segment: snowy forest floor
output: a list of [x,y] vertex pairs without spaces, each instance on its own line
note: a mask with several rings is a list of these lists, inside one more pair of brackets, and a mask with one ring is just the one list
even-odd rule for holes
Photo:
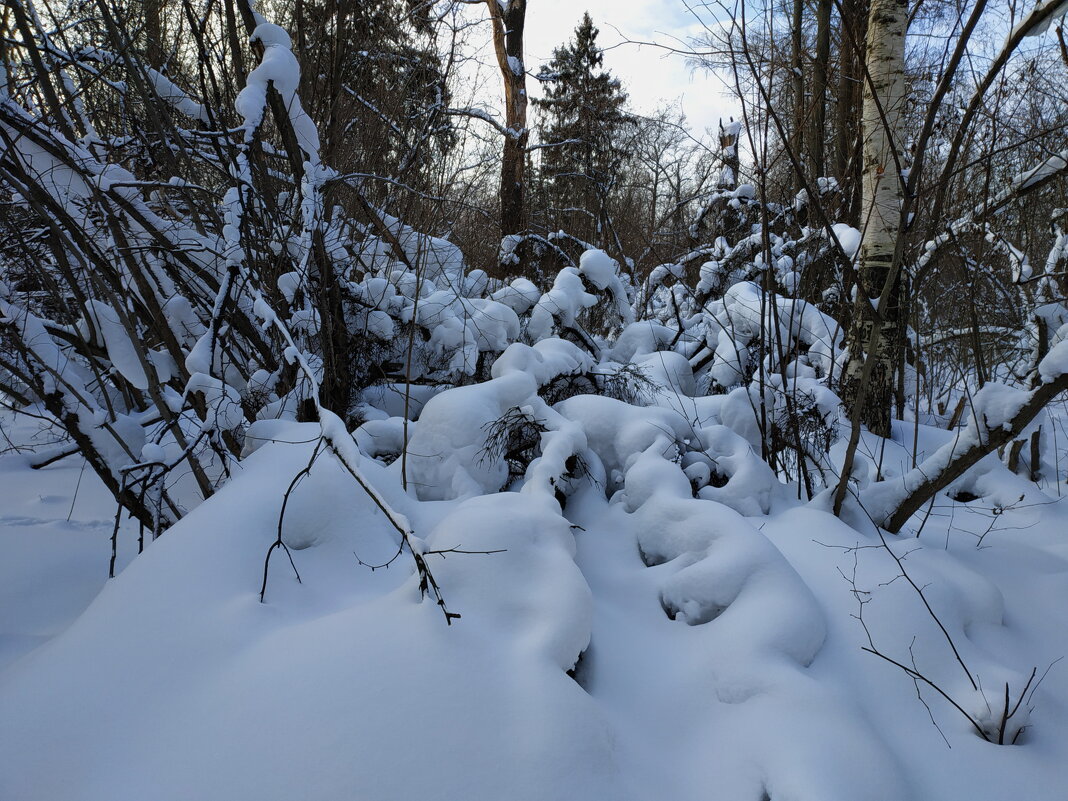
[[[389,561],[397,543],[384,518],[330,457],[322,457],[292,495],[284,526],[301,584],[280,552],[272,560],[265,604],[258,599],[265,554],[276,536],[280,503],[292,478],[308,461],[319,426],[293,423],[244,461],[239,475],[136,558],[137,525],[122,521],[117,579],[107,581],[114,502],[76,456],[35,472],[27,454],[9,450],[0,459],[0,794],[5,801],[137,801],[345,799],[596,799],[761,801],[895,799],[1063,799],[1068,773],[1068,632],[1061,617],[1068,594],[1068,502],[994,465],[979,477],[983,498],[966,503],[941,495],[922,529],[889,538],[858,519],[852,527],[813,504],[779,504],[771,514],[743,515],[716,501],[694,499],[651,458],[628,471],[626,491],[608,501],[592,482],[569,497],[564,516],[545,498],[515,491],[450,501],[418,501],[402,492],[388,468],[368,459],[362,467],[374,486],[425,535],[428,551],[489,551],[426,554],[450,610],[463,615],[448,627],[405,560],[373,572],[360,564]],[[1027,723],[1015,746],[986,743],[944,697],[861,647],[873,648],[927,676],[979,723],[992,721],[1029,686],[1013,724]],[[4,417],[2,429],[12,444],[32,444],[34,426]],[[888,443],[883,467],[907,460],[907,446]],[[922,427],[920,445],[932,451],[948,433]]]

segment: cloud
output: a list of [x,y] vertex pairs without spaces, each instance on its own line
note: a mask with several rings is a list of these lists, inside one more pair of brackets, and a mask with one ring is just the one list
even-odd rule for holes
[[[738,106],[724,91],[724,78],[694,68],[684,56],[661,47],[635,42],[651,42],[684,49],[692,35],[702,29],[682,2],[665,2],[661,0],[590,0],[577,4],[571,0],[535,0],[528,4],[525,29],[526,63],[532,72],[551,57],[553,49],[570,39],[584,11],[588,11],[600,31],[598,42],[605,50],[605,66],[622,81],[630,96],[631,106],[640,113],[650,113],[663,103],[680,100],[694,134],[708,127],[715,128],[718,119],[738,115]],[[537,87],[531,86],[532,93],[537,93]]]

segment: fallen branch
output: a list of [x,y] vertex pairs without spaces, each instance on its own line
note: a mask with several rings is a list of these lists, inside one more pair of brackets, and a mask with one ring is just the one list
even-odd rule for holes
[[[953,443],[944,447],[895,482],[900,482],[902,495],[885,509],[872,512],[871,502],[874,490],[881,493],[886,491],[886,482],[881,482],[865,491],[862,501],[877,523],[892,533],[898,533],[912,515],[920,509],[936,494],[947,487],[985,457],[1020,436],[1033,419],[1059,394],[1068,389],[1068,373],[1062,373],[1033,391],[1015,414],[1000,426],[974,435],[964,434]],[[945,452],[947,448],[951,450],[948,459]]]
[[298,582],[302,583],[301,579],[290,550],[283,540],[283,524],[288,503],[293,492],[297,486],[310,472],[321,451],[322,439],[316,445],[307,465],[293,477],[283,497],[277,525],[277,536],[275,542],[269,547],[265,559],[260,598],[261,603],[264,602],[267,584],[270,559],[274,550],[280,547],[286,552]]

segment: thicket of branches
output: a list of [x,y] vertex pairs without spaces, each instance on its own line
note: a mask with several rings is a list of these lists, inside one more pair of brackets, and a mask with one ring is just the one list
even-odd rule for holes
[[[853,496],[891,531],[972,465],[1000,447],[1013,468],[1052,481],[1035,417],[1068,386],[1066,282],[1068,231],[1068,54],[1056,2],[1010,4],[844,0],[694,8],[709,32],[683,55],[728,77],[743,113],[697,139],[675,108],[645,117],[627,108],[625,90],[602,66],[595,28],[589,17],[538,72],[523,61],[524,2],[302,2],[254,8],[248,0],[60,3],[11,0],[4,6],[0,141],[0,403],[41,419],[56,441],[37,463],[80,452],[129,514],[158,534],[219,487],[245,451],[248,425],[275,416],[319,421],[333,450],[366,420],[369,390],[402,387],[405,420],[414,419],[413,386],[451,387],[485,381],[508,345],[559,336],[591,360],[541,387],[549,403],[588,391],[648,404],[630,359],[643,348],[684,359],[698,393],[731,395],[736,428],[778,480],[807,498],[832,489],[836,512]],[[890,437],[894,418],[961,427],[955,447],[923,463],[894,491],[856,478],[861,428]],[[533,452],[539,422],[516,410],[495,438],[517,477]],[[731,481],[706,458],[693,491]],[[371,456],[407,459],[407,428],[400,442]],[[527,84],[547,85],[535,108],[528,109]],[[495,57],[498,74],[490,76],[475,63]],[[488,35],[493,57],[474,46]],[[828,455],[841,438],[845,460]]]

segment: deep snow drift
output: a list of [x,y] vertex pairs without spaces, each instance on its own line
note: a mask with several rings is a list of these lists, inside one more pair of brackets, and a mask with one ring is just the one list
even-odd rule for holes
[[[410,525],[454,620],[421,594],[408,551],[378,570],[398,552],[398,534],[329,451],[321,454],[289,500],[283,528],[301,582],[280,550],[272,557],[265,604],[258,601],[265,553],[275,539],[283,495],[314,450],[320,426],[273,421],[252,426],[241,472],[135,559],[136,527],[120,530],[122,574],[105,585],[112,511],[94,477],[85,475],[67,524],[79,469],[74,458],[33,473],[24,454],[4,455],[3,562],[0,694],[0,797],[21,801],[160,799],[730,799],[1058,799],[1068,784],[1068,674],[1057,660],[1068,653],[1068,636],[1056,612],[1068,597],[1068,548],[1064,504],[990,460],[968,476],[975,502],[941,496],[920,535],[884,536],[858,516],[854,528],[825,512],[825,498],[802,505],[721,419],[725,397],[686,397],[671,370],[660,370],[652,406],[581,394],[548,406],[538,389],[563,373],[590,368],[571,344],[550,338],[533,347],[515,344],[499,359],[490,382],[443,392],[427,402],[413,428],[404,493],[399,462],[358,456],[361,474]],[[488,423],[515,407],[541,426],[541,448],[522,479],[509,481],[506,460],[485,450]],[[861,647],[872,648],[923,673],[979,723],[997,721],[1007,682],[1012,703],[1038,668],[1009,734],[1025,725],[1014,746],[985,743],[947,699]],[[888,478],[907,471],[911,441],[886,444],[881,467]],[[399,423],[383,414],[354,432],[366,453]],[[698,440],[727,480],[709,482],[692,448]],[[932,453],[950,434],[921,426],[920,449]],[[938,617],[937,623],[897,564],[895,553]]]

